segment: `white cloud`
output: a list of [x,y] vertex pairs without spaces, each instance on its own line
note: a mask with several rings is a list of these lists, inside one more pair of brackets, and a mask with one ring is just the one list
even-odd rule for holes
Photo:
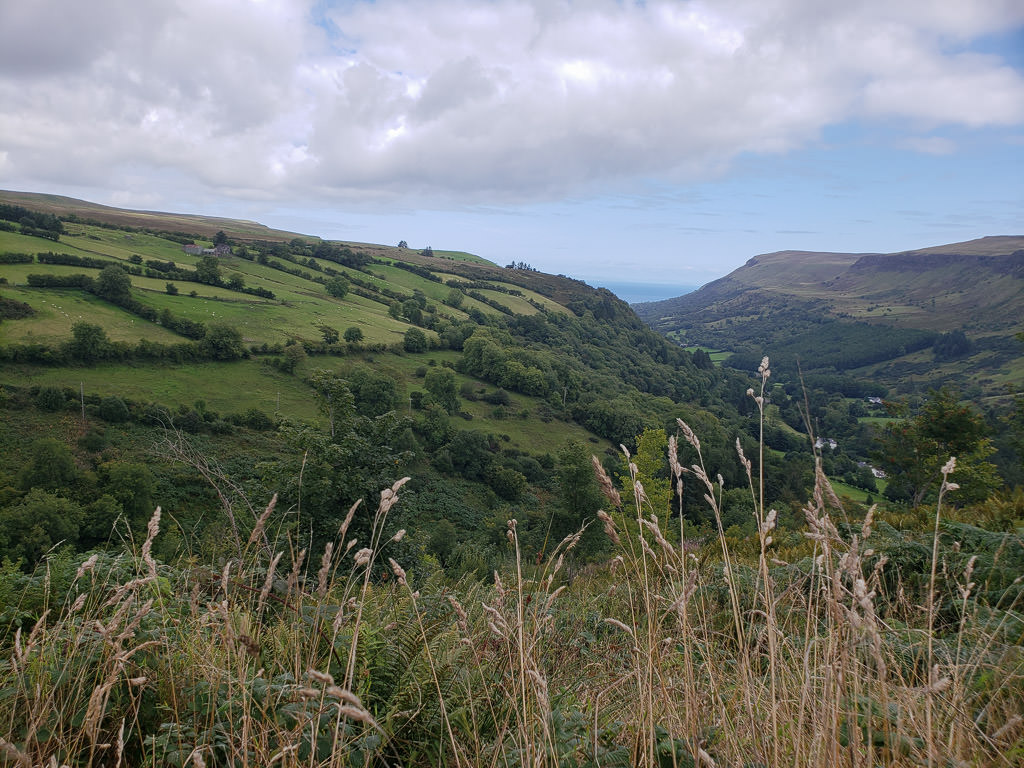
[[[997,57],[970,52],[973,40],[1024,25],[1023,5],[1012,0],[868,0],[840,3],[799,0],[654,1],[472,0],[345,2],[325,12],[311,0],[161,0],[147,3],[36,1],[0,4],[0,145],[8,178],[87,185],[134,182],[147,167],[173,173],[234,195],[288,198],[311,193],[368,198],[412,193],[479,201],[525,199],[588,191],[643,177],[694,179],[719,173],[743,153],[785,152],[816,140],[823,128],[853,119],[905,120],[913,133],[938,126],[1020,126],[1024,121],[1024,76]],[[927,139],[918,150],[954,149]]]

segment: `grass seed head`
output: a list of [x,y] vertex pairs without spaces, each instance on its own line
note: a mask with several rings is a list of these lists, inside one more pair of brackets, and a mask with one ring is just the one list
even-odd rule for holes
[[389,563],[393,572],[397,579],[399,584],[403,586],[407,585],[406,576],[406,572],[393,558],[389,558]]
[[247,542],[247,546],[254,544],[260,538],[264,531],[266,522],[276,506],[279,496],[275,493],[265,510],[257,520]]
[[316,682],[329,686],[334,685],[334,678],[328,673],[322,672],[315,669],[311,668],[307,670],[307,677]]
[[84,574],[93,570],[98,560],[98,554],[93,554],[80,565],[76,573],[75,580],[81,579]]
[[596,456],[592,456],[591,461],[602,492],[609,501],[617,508],[622,508],[622,503],[621,498],[619,493],[599,460]]
[[355,553],[354,560],[354,565],[358,567],[358,566],[368,565],[373,555],[373,550],[370,548],[362,548]]
[[343,540],[352,521],[357,508],[358,508],[362,501],[362,499],[358,499],[349,509],[339,529],[338,539]]
[[331,558],[333,550],[333,542],[328,542],[325,546],[321,567],[318,572],[318,586],[317,590],[318,594],[322,596],[326,594],[328,581],[331,565]]
[[700,442],[697,436],[685,421],[677,417],[677,424],[682,432],[685,439],[698,451],[700,451]]

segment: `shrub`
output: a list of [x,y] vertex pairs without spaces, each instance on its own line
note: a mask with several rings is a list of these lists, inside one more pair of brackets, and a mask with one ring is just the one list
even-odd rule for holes
[[247,427],[254,430],[263,431],[273,429],[275,425],[268,415],[256,408],[251,408],[244,413],[241,420],[242,424]]
[[111,423],[123,423],[129,421],[131,417],[128,407],[121,399],[114,396],[110,396],[102,399],[99,406],[99,414],[102,419]]
[[39,391],[35,399],[35,404],[38,409],[49,411],[58,411],[63,409],[66,401],[62,390],[55,387],[42,387]]
[[94,453],[98,453],[107,447],[108,441],[105,431],[92,427],[78,440],[78,446],[82,449]]

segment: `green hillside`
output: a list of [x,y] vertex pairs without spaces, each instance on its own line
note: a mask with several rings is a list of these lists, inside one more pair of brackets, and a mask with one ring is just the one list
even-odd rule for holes
[[[886,387],[845,366],[864,349],[906,347],[874,365],[917,365],[939,354],[957,366],[957,335],[943,336],[919,320],[933,311],[924,296],[919,253],[876,266],[871,258],[768,257],[705,289],[703,312],[669,302],[658,318],[690,351],[658,334],[610,292],[520,266],[503,268],[463,253],[332,242],[249,226],[166,214],[68,213],[48,197],[0,204],[0,689],[0,762],[13,765],[596,766],[1000,764],[1021,750],[1024,493],[1005,490],[1022,479],[1024,396],[990,419],[947,391],[909,402],[877,403]],[[981,295],[962,285],[935,302],[996,337],[1014,332],[1020,319],[966,306]],[[971,275],[1010,313],[1016,259],[979,252]],[[918,324],[870,318],[883,285],[914,285],[884,306]],[[801,377],[786,368],[813,348],[815,361]]]
[[[730,483],[742,483],[741,467],[732,459],[735,438],[752,430],[747,376],[693,363],[692,355],[649,330],[616,296],[573,279],[494,264],[462,252],[331,242],[231,221],[148,213],[143,216],[47,197],[17,195],[0,200],[0,364],[0,406],[8,416],[0,430],[8,466],[0,471],[0,508],[23,503],[41,437],[56,436],[73,470],[51,490],[72,497],[81,511],[76,547],[86,547],[105,526],[90,521],[104,496],[117,500],[110,466],[142,466],[152,481],[151,497],[194,532],[166,546],[217,547],[225,498],[265,498],[277,491],[288,508],[304,511],[299,528],[319,541],[354,500],[375,494],[398,474],[416,474],[407,522],[410,527],[459,523],[450,540],[467,544],[461,555],[433,553],[455,569],[486,570],[499,551],[486,533],[489,519],[522,510],[533,520],[529,546],[542,551],[549,539],[590,514],[564,478],[592,486],[591,453],[603,457],[612,472],[622,473],[619,444],[635,447],[644,430],[674,430],[677,417],[709,427],[708,448],[730,465],[723,470]],[[806,445],[802,453],[772,456],[778,466],[803,467],[771,490],[772,497],[798,498],[813,460]],[[41,553],[37,546],[7,542],[8,551],[30,565]],[[695,509],[701,494],[688,487]]]
[[732,353],[729,364],[745,369],[769,348],[777,365],[793,369],[798,359],[804,371],[837,372],[881,384],[894,394],[919,392],[944,383],[990,395],[1020,390],[1024,382],[1024,348],[1014,337],[1024,329],[1024,237],[987,237],[979,240],[893,254],[853,254],[786,251],[758,256],[727,276],[680,298],[637,305],[634,310],[655,328],[683,344],[704,346]]

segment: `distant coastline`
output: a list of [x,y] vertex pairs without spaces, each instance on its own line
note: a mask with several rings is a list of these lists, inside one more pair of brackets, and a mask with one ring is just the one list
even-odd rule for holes
[[699,286],[646,282],[594,282],[595,287],[602,287],[611,291],[622,300],[630,304],[657,301],[673,298],[695,291]]

